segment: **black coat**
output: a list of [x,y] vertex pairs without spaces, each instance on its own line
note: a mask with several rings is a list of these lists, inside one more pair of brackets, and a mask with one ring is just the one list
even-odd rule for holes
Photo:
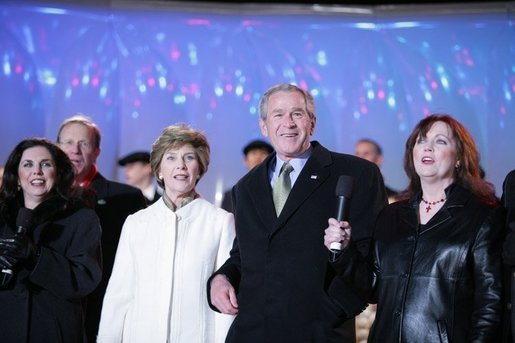
[[234,207],[232,201],[232,195],[231,190],[226,190],[223,195],[221,204],[221,208],[229,212],[233,213],[234,209]]
[[132,214],[146,207],[145,199],[140,190],[134,187],[105,179],[100,173],[97,173],[89,188],[95,191],[96,198],[95,205],[95,211],[99,218],[102,228],[102,242],[101,242],[103,261],[103,275],[102,280],[97,288],[88,298],[88,304],[86,316],[86,329],[89,342],[96,342],[96,337],[98,330],[103,299],[112,270],[115,256],[123,224],[128,215]]
[[[36,245],[40,246],[40,255],[33,270],[25,269],[15,270],[14,283],[7,288],[0,290],[0,339],[1,343],[48,342],[57,343],[61,342],[72,343],[85,341],[84,321],[82,302],[85,296],[92,292],[101,280],[100,242],[101,230],[98,218],[93,211],[74,204],[70,204],[59,198],[52,198],[39,205],[35,210],[35,226],[28,233]],[[4,237],[13,236],[17,211],[8,218],[4,217],[0,218],[0,235]]]
[[375,321],[369,336],[369,342],[415,342],[419,343],[448,342],[500,342],[502,307],[502,276],[501,253],[503,233],[503,212],[501,206],[488,206],[460,185],[453,185],[446,189],[447,201],[428,223],[419,229],[418,214],[419,196],[389,205],[378,217],[373,244],[372,263],[365,263],[360,254],[354,253],[352,244],[342,254],[335,264],[342,277],[359,291],[372,303],[378,302]]
[[[336,204],[335,186],[340,175],[344,174],[354,176],[354,189],[350,211],[350,222],[354,224],[356,235],[362,238],[365,247],[371,237],[375,217],[387,202],[382,177],[377,167],[368,161],[352,156],[330,152],[316,142],[312,142],[312,153],[293,186],[283,210],[278,219],[275,212],[269,178],[269,170],[276,157],[274,152],[264,162],[252,170],[237,183],[233,190],[236,226],[236,238],[230,257],[217,273],[226,275],[237,289],[239,311],[228,333],[227,342],[263,343],[314,342],[351,342],[355,340],[354,321],[350,319],[343,333],[338,333],[335,327],[340,326],[345,319],[351,318],[366,305],[357,299],[352,293],[342,290],[338,299],[333,300],[327,295],[334,273],[328,262],[328,252],[323,243],[324,232],[329,218],[335,216]],[[357,306],[344,314],[340,301],[353,303]]]
[[505,326],[503,342],[515,343],[515,310],[512,309],[515,304],[515,170],[512,170],[506,177],[503,183],[502,203],[506,210],[506,222],[507,236],[503,248],[503,257],[505,265],[505,279],[506,283],[505,292],[506,301],[505,316]]

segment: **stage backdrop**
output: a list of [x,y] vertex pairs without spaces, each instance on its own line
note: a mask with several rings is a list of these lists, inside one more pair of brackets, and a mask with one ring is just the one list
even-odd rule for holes
[[316,100],[318,117],[314,138],[332,150],[353,154],[355,141],[365,136],[377,140],[384,148],[385,162],[382,169],[387,185],[400,189],[407,185],[401,162],[405,141],[415,123],[432,112],[451,113],[471,131],[478,145],[487,178],[495,184],[498,195],[505,175],[515,167],[515,35],[513,5],[480,4],[440,7],[398,7],[366,8],[226,5],[203,7],[154,1],[151,6],[115,1],[106,6],[44,5],[43,1],[29,3],[17,0],[0,2],[0,92],[2,107],[0,119],[0,161],[4,161],[16,143],[27,136],[46,136],[54,140],[60,123],[72,114],[80,112],[88,115],[100,126],[103,136],[99,168],[106,177],[124,181],[123,174],[116,164],[118,157],[135,150],[147,150],[165,126],[184,121],[205,132],[211,145],[211,165],[198,188],[207,199],[218,203],[221,192],[231,186],[245,173],[241,149],[251,139],[260,138],[257,108],[259,97],[268,87],[281,82],[294,83],[309,90]]

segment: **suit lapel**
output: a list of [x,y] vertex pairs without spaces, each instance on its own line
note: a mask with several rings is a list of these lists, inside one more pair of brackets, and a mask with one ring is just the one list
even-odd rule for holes
[[[330,175],[329,167],[332,163],[332,159],[329,151],[321,146],[316,142],[312,142],[313,150],[311,155],[296,181],[290,193],[283,209],[279,217],[275,222],[272,228],[272,234],[284,226],[285,223],[298,209],[326,180]],[[273,208],[273,200],[272,202],[272,210]],[[273,212],[275,215],[275,210]]]
[[99,206],[103,207],[107,202],[106,198],[108,194],[108,185],[107,181],[101,174],[97,172],[89,187],[91,189],[95,191],[96,199],[95,201],[95,205],[98,209]]
[[256,177],[250,179],[252,180],[248,185],[251,198],[253,202],[253,206],[264,223],[266,227],[270,227],[276,220],[275,208],[273,203],[272,192],[269,179],[269,174],[270,166],[275,160],[275,153],[269,155],[264,163],[263,163],[254,170]]

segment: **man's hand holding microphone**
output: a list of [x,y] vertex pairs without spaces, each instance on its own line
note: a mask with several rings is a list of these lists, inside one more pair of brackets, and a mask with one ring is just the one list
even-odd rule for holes
[[351,202],[353,183],[353,177],[346,175],[341,175],[338,180],[336,187],[336,192],[337,202],[335,218],[330,218],[328,221],[329,226],[325,231],[324,244],[331,252],[331,260],[334,261],[343,248],[348,246],[351,235],[351,228],[348,219],[349,210]]

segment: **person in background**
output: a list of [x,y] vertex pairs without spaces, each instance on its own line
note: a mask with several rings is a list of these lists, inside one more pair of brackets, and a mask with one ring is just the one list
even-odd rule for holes
[[377,303],[377,313],[368,342],[500,342],[502,307],[502,269],[501,256],[504,227],[504,213],[495,196],[492,185],[481,179],[478,153],[474,140],[464,126],[450,116],[434,114],[421,120],[408,138],[404,158],[404,167],[409,179],[408,198],[391,204],[384,209],[377,219],[371,252],[367,261],[357,250],[354,240],[354,226],[350,220],[338,222],[331,217],[324,239],[325,246],[329,248],[331,243],[342,241],[345,248],[332,264],[338,271],[338,277],[357,291],[370,303]]
[[124,167],[125,177],[128,184],[141,190],[145,198],[148,206],[158,200],[161,196],[157,189],[152,172],[152,169],[150,163],[150,153],[143,151],[137,151],[129,154],[120,159],[118,162],[120,166]]
[[[313,98],[309,92],[290,84],[281,84],[268,89],[259,103],[261,133],[269,139],[276,152],[269,155],[265,161],[246,174],[234,187],[232,193],[235,200],[236,237],[230,257],[208,282],[210,304],[213,310],[237,315],[229,331],[226,342],[282,342],[355,342],[354,316],[367,305],[342,283],[334,283],[334,271],[327,261],[327,253],[323,244],[323,231],[329,218],[335,214],[337,202],[335,191],[339,176],[346,175],[353,177],[354,188],[349,216],[356,226],[363,248],[367,250],[376,215],[388,203],[382,178],[377,165],[354,156],[331,152],[315,141],[310,141],[317,120]],[[352,304],[352,310],[343,311],[343,304]],[[328,294],[338,295],[338,300],[332,300]],[[290,186],[290,193],[284,192]]]
[[506,269],[505,278],[505,287],[506,307],[505,326],[503,342],[508,343],[515,343],[515,335],[514,331],[515,327],[515,311],[513,311],[513,304],[515,304],[515,170],[511,170],[507,175],[503,183],[503,191],[501,201],[506,211],[506,225],[507,235],[503,247],[503,258]]
[[206,283],[209,276],[227,259],[235,235],[233,215],[203,199],[194,188],[208,169],[210,150],[206,137],[202,133],[183,124],[166,127],[153,145],[151,155],[152,170],[164,192],[162,198],[148,208],[128,217],[124,225],[113,271],[104,301],[98,338],[98,342],[155,342],[222,343],[234,316],[215,313],[210,310],[206,301]]
[[[355,155],[359,157],[367,160],[376,164],[380,169],[384,161],[384,158],[381,146],[375,141],[371,139],[366,138],[362,138],[356,142],[355,147]],[[385,185],[389,203],[396,201],[399,192]]]
[[61,149],[46,139],[30,138],[20,142],[9,155],[5,167],[4,182],[0,189],[0,264],[1,274],[0,297],[0,341],[4,343],[37,342],[84,342],[85,334],[83,323],[83,299],[96,288],[102,278],[100,245],[101,229],[98,217],[93,210],[85,207],[78,192],[72,187],[74,179],[73,165]]
[[103,276],[101,282],[94,292],[88,296],[88,301],[86,313],[86,329],[88,342],[96,342],[96,335],[98,328],[103,298],[111,272],[122,226],[128,215],[146,207],[145,199],[140,190],[131,186],[108,180],[97,170],[96,161],[100,153],[101,134],[97,126],[89,118],[82,115],[75,115],[65,120],[60,126],[57,137],[57,143],[68,156],[73,164],[75,172],[75,185],[95,193],[94,208],[100,220],[102,231]]
[[[243,162],[248,171],[252,169],[266,159],[267,156],[274,151],[273,147],[268,143],[262,140],[253,140],[246,145],[243,150],[244,159]],[[227,211],[232,212],[234,207],[231,196],[231,191],[229,190],[224,193],[222,200],[221,207]]]
[[0,187],[1,187],[3,180],[4,168],[1,164],[0,166]]

